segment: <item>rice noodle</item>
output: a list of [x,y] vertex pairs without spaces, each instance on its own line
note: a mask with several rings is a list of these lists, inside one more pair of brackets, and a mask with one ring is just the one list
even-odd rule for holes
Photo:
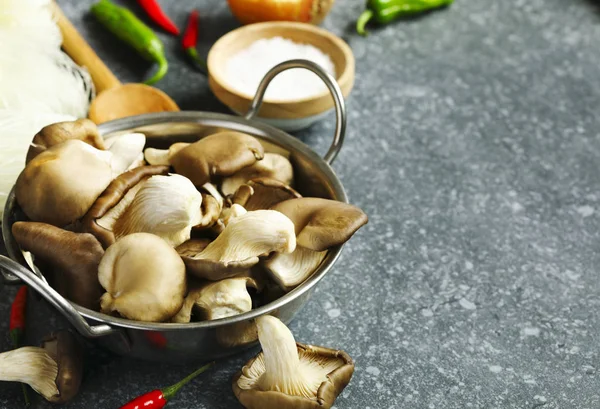
[[88,72],[74,63],[68,56],[61,51],[62,37],[49,8],[50,0],[0,0],[0,216],[7,195],[24,165],[25,155],[33,136],[43,127],[51,123],[85,117],[94,94],[93,84]]

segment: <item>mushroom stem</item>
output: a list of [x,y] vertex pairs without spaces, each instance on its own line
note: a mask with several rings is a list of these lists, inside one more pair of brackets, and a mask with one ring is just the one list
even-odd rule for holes
[[144,156],[146,161],[151,165],[170,165],[169,158],[169,150],[158,149],[152,148],[148,148],[144,150]]
[[57,364],[48,354],[44,349],[36,347],[24,347],[14,350],[0,353],[0,381],[19,382],[26,383],[45,398],[49,399],[59,394],[55,381],[58,374],[58,368]]
[[278,319],[269,315],[265,315],[256,319],[259,340],[264,354],[265,371],[261,377],[258,384],[260,389],[264,391],[276,391],[295,396],[301,396],[309,398],[314,397],[316,391],[322,380],[318,379],[311,379],[307,376],[305,371],[300,370],[300,362],[297,345],[293,335],[286,325]]

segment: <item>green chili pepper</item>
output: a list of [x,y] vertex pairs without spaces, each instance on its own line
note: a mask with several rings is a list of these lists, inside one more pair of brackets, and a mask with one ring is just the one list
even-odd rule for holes
[[367,8],[359,17],[357,21],[356,28],[357,32],[361,35],[367,35],[365,28],[366,24],[373,18],[380,24],[386,24],[391,22],[400,17],[413,15],[449,5],[455,0],[368,0],[367,4]]
[[164,53],[164,47],[162,42],[151,29],[140,20],[129,10],[123,7],[118,6],[109,0],[101,0],[92,6],[91,11],[99,22],[120,39],[131,46],[143,57],[148,60],[158,63],[159,67],[157,71],[152,77],[145,81],[146,84],[153,84],[162,79],[168,70],[168,63]]

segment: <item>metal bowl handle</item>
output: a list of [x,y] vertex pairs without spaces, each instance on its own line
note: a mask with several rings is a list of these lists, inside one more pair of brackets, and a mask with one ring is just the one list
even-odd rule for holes
[[334,100],[336,116],[336,127],[333,141],[328,151],[324,156],[324,160],[331,165],[340,151],[344,141],[346,129],[346,108],[343,94],[335,78],[326,72],[317,64],[309,60],[297,59],[287,61],[279,64],[274,67],[264,76],[259,85],[250,107],[245,116],[246,119],[250,120],[256,116],[262,105],[266,90],[270,83],[278,74],[289,69],[298,68],[303,68],[311,71],[318,75],[328,88]]
[[89,338],[97,338],[113,334],[117,331],[108,325],[103,324],[91,327],[81,314],[63,297],[33,272],[7,257],[0,255],[0,270],[13,274],[29,285],[40,294],[62,314],[75,328],[82,336]]

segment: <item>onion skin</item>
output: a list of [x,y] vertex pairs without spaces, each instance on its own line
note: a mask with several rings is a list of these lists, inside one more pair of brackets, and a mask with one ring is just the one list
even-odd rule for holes
[[328,13],[333,5],[334,0],[228,0],[229,6],[235,17],[243,24],[249,24],[268,21],[290,21],[308,23],[317,25],[321,23]]

